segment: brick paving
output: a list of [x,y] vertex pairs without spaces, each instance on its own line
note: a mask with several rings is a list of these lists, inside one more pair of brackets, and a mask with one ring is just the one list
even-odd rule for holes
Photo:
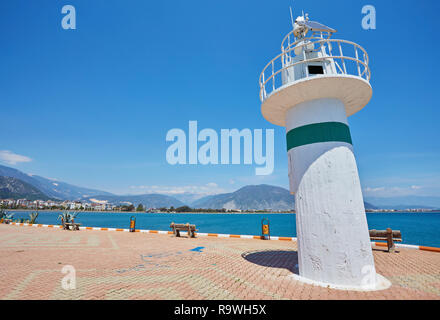
[[[194,238],[175,238],[171,235],[84,230],[78,231],[66,231],[56,228],[39,228],[22,226],[0,225],[0,299],[169,299],[173,300],[232,299],[420,299],[440,299],[440,253],[406,249],[399,249],[398,253],[390,254],[379,248],[373,250],[377,271],[393,283],[391,288],[382,291],[366,292],[335,290],[301,283],[292,277],[296,270],[297,258],[295,242],[213,238],[209,237]],[[76,289],[66,291],[61,285],[63,277],[62,268],[67,265],[74,266],[76,274]]]

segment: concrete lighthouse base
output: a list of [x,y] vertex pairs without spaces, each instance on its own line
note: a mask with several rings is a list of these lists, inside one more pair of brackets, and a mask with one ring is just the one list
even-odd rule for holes
[[337,285],[333,284],[316,281],[311,280],[307,278],[299,276],[300,275],[293,274],[292,277],[294,280],[299,281],[306,284],[318,286],[330,289],[339,290],[362,291],[360,292],[386,290],[392,286],[391,282],[380,274],[375,274],[375,282],[371,284],[362,286]]
[[329,287],[360,290],[366,289],[371,290],[381,287],[384,282],[376,274],[362,194],[355,157],[354,157],[344,104],[339,99],[319,99],[296,105],[287,112],[286,119],[290,187],[295,196],[296,220],[298,244],[298,258],[299,276],[309,281]]

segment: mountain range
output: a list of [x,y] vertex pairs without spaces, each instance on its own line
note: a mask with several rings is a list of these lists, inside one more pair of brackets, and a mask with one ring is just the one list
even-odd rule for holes
[[48,197],[55,200],[78,200],[87,197],[97,195],[111,195],[110,193],[102,191],[79,187],[52,179],[45,178],[35,175],[26,174],[16,169],[0,165],[0,176],[15,178],[36,188],[46,195]]
[[426,196],[401,196],[399,197],[386,197],[388,198],[380,197],[365,197],[366,201],[373,203],[378,207],[384,209],[394,209],[401,210],[410,208],[431,209],[440,209],[440,197]]
[[16,178],[0,176],[0,199],[12,199],[16,200],[25,198],[29,200],[49,200],[49,197],[44,194],[38,189],[31,185]]
[[186,193],[172,194],[172,198],[173,197],[186,204],[187,205],[191,205],[197,201],[207,196],[205,195],[207,194],[195,194],[197,193],[184,192]]
[[[142,204],[148,208],[171,207],[177,207],[188,205],[194,208],[211,209],[267,210],[289,211],[294,209],[294,198],[289,191],[283,188],[269,185],[247,186],[234,192],[207,196],[197,194],[187,193],[172,196],[160,194],[126,195],[115,195],[104,191],[75,186],[61,181],[24,173],[16,169],[0,165],[0,199],[11,198],[15,199],[26,198],[30,200],[40,199],[45,200],[49,199],[58,200],[83,200],[93,202],[107,202],[119,205],[127,203]],[[365,209],[389,209],[427,208],[431,209],[440,208],[440,197],[414,197],[382,198],[366,198]]]
[[212,196],[208,196],[200,199],[191,204],[192,207],[197,208],[226,209],[251,210],[278,210],[289,211],[294,209],[294,196],[290,194],[290,192],[284,188],[266,185],[261,185],[257,186],[246,186],[232,193],[221,194]]

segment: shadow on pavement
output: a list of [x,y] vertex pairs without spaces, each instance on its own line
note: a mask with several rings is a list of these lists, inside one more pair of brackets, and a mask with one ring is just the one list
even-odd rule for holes
[[286,269],[295,274],[299,275],[298,264],[298,255],[296,251],[283,251],[272,250],[270,251],[258,251],[246,252],[241,255],[246,260],[250,262],[261,266],[275,268],[281,268]]

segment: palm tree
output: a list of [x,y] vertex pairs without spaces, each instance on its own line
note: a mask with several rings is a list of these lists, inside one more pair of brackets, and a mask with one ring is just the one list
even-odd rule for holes
[[9,214],[8,212],[4,211],[3,210],[0,214],[0,220],[3,220],[4,222],[4,223],[8,224],[12,221],[14,214],[15,213]]
[[57,219],[61,219],[64,223],[69,223],[74,219],[76,218],[79,213],[80,212],[71,213],[67,211],[65,211],[57,217],[59,218]]
[[34,212],[29,215],[30,217],[30,222],[28,223],[33,224],[35,223],[37,218],[39,214],[38,212]]
[[80,212],[71,213],[67,211],[65,211],[57,217],[62,221],[63,228],[68,230],[69,228],[70,227],[66,226],[66,223],[72,223],[79,213]]

